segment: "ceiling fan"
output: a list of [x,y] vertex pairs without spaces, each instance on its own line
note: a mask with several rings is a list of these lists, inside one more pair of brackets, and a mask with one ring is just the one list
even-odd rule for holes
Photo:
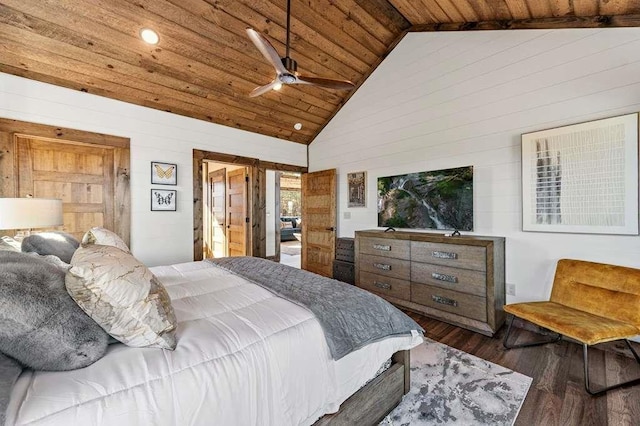
[[276,73],[275,78],[268,84],[256,88],[248,95],[251,97],[259,96],[271,90],[279,90],[284,84],[307,84],[329,89],[344,90],[351,90],[356,86],[348,80],[332,79],[299,75],[297,72],[297,62],[289,56],[290,50],[290,0],[287,0],[287,17],[286,40],[286,56],[281,58],[273,46],[266,37],[251,28],[245,29],[251,40],[266,59],[275,69]]

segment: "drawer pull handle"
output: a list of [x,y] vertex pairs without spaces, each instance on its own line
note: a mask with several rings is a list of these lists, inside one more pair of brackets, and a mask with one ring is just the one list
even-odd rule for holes
[[379,288],[387,290],[391,290],[391,286],[392,287],[390,284],[376,281],[374,281],[374,286]]
[[387,271],[389,271],[392,269],[391,266],[392,265],[380,263],[373,263],[373,265],[375,268]]
[[455,300],[439,296],[433,295],[432,300],[437,303],[451,306],[456,307],[458,306],[458,302]]
[[446,259],[456,259],[458,258],[458,254],[453,252],[433,251],[431,255],[435,258]]
[[391,247],[390,245],[374,244],[373,247],[373,249],[383,251],[391,251]]
[[431,272],[431,277],[436,280],[443,281],[451,283],[458,283],[458,279],[456,276],[444,274],[433,272],[432,274]]

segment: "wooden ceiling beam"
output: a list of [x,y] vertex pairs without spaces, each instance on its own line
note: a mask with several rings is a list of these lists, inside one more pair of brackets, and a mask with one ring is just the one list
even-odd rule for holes
[[634,15],[594,16],[588,17],[566,16],[562,17],[542,18],[525,19],[521,20],[488,21],[461,23],[439,24],[427,24],[415,25],[410,28],[409,32],[461,31],[488,30],[543,29],[580,28],[640,27],[640,14]]
[[389,0],[389,4],[390,3],[413,25],[426,22],[430,23],[435,22],[435,17],[425,8],[416,7],[415,1],[409,0]]
[[349,12],[346,13],[337,6],[335,2],[311,1],[296,9],[299,15],[310,18],[317,17],[322,17],[323,21],[318,22],[320,28],[325,27],[324,22],[330,23],[332,27],[327,28],[327,32],[335,34],[338,29],[341,34],[345,34],[340,39],[349,37],[361,46],[368,50],[375,57],[385,53],[386,49],[386,45],[373,36],[360,25],[351,18]]
[[553,17],[551,5],[551,0],[527,0],[527,4],[531,14],[532,19],[536,19],[548,17]]
[[372,16],[379,21],[395,35],[391,42],[392,43],[398,35],[410,27],[411,23],[394,6],[389,0],[354,0],[358,5],[365,10]]
[[447,13],[445,11],[442,6],[443,5],[447,6],[447,0],[421,0],[422,4],[422,8],[429,10],[435,22],[458,22],[462,20],[462,18],[455,8],[450,8],[451,16]]
[[598,0],[573,0],[573,5],[574,15],[579,16],[597,16],[600,14],[599,9],[599,4]]
[[[525,19],[529,19],[532,17],[526,0],[504,0],[507,6],[511,15],[512,19],[520,20]],[[479,19],[466,19],[466,21],[476,21]],[[574,2],[577,0],[573,0]]]
[[372,15],[368,10],[364,8],[355,0],[335,2],[334,5],[340,9],[347,19],[351,20],[369,34],[369,36],[374,38],[378,41],[383,44],[385,51],[387,45],[393,40],[394,40],[397,34],[394,30],[385,26],[377,17]]

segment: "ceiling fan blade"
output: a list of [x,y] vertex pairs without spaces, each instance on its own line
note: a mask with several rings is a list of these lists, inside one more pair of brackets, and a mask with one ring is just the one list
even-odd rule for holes
[[274,79],[273,81],[266,85],[260,86],[254,89],[249,95],[251,97],[256,97],[261,95],[269,91],[273,90],[273,89],[276,85],[280,83],[277,79]]
[[332,79],[313,77],[298,75],[295,83],[302,84],[308,84],[330,89],[343,90],[351,90],[355,88],[354,84],[348,80]]
[[281,59],[277,52],[271,43],[262,35],[256,31],[251,28],[247,28],[246,31],[253,43],[267,60],[276,69],[277,73],[282,74],[288,72],[282,63]]

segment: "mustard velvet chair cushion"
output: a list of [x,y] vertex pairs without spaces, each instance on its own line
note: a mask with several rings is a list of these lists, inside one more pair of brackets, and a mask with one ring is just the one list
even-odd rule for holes
[[558,261],[550,301],[512,304],[504,306],[505,311],[528,321],[589,345],[633,337],[640,334],[640,269],[577,260],[563,259]]

